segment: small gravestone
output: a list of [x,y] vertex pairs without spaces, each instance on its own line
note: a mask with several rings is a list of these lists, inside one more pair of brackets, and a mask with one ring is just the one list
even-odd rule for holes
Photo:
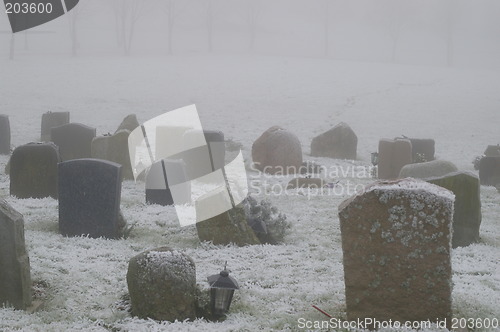
[[[237,206],[225,212],[216,215],[209,218],[200,220],[200,216],[209,215],[211,209],[215,206],[220,206],[220,200],[227,201],[225,188],[219,188],[199,198],[195,203],[197,218],[196,227],[200,241],[209,241],[216,245],[226,245],[233,243],[238,246],[243,246],[248,245],[261,244],[255,233],[248,224],[245,213],[244,206]],[[230,205],[229,201],[225,205]]]
[[[163,206],[177,204],[177,205],[191,203],[191,182],[188,181],[185,169],[185,163],[181,160],[174,160],[164,159],[157,162],[152,165],[146,176],[146,203],[151,204],[158,204]],[[171,186],[175,186],[176,199],[175,203],[172,195]]]
[[174,156],[182,150],[177,148],[182,145],[182,139],[185,133],[193,128],[189,127],[177,126],[157,126],[155,134],[155,159],[160,160],[166,158],[179,159]]
[[312,188],[319,189],[325,186],[327,183],[324,179],[318,178],[295,178],[291,180],[290,180],[287,186],[287,189],[306,188]]
[[195,264],[189,256],[166,247],[162,247],[144,252],[132,258],[129,262],[127,276],[127,281],[132,310],[132,314],[144,319],[148,318],[161,321],[183,321],[187,319],[195,320],[196,316],[197,299],[196,272]]
[[50,142],[48,143],[31,143],[17,147],[12,154],[10,162],[10,195],[19,198],[38,198],[51,197],[57,199],[58,195],[57,186],[58,163],[60,159],[57,146]]
[[425,162],[410,164],[403,166],[399,174],[399,178],[411,177],[416,178],[423,179],[431,177],[436,177],[443,176],[450,173],[458,171],[457,167],[452,163],[448,161],[440,160],[432,160],[434,161]]
[[484,155],[487,157],[500,157],[500,145],[488,145],[487,149],[485,150]]
[[59,148],[59,152],[62,160],[66,161],[74,159],[91,158],[91,144],[96,135],[96,129],[79,123],[71,123],[57,127],[51,129],[51,139]]
[[25,309],[31,305],[32,297],[30,269],[29,258],[25,247],[24,226],[23,216],[15,210],[4,200],[0,200],[0,306],[12,306],[17,309]]
[[135,129],[140,126],[140,125],[135,114],[130,114],[125,117],[115,132],[115,134],[119,132],[121,130],[127,130],[130,132],[131,132]]
[[468,172],[454,172],[444,176],[425,179],[428,182],[447,189],[453,192],[456,198],[455,199],[453,221],[453,231],[452,244],[453,248],[461,246],[466,246],[479,241],[479,232],[482,216],[481,211],[480,188],[479,178],[475,174]]
[[119,213],[121,189],[121,165],[108,161],[93,159],[79,159],[60,163],[58,169],[59,209],[59,231],[66,236],[89,236],[93,238],[105,237],[114,239],[122,236]]
[[259,170],[266,173],[279,175],[299,173],[303,162],[302,155],[302,150],[300,142],[296,135],[278,126],[273,126],[264,132],[252,145],[252,157],[255,167]]
[[392,139],[382,139],[379,141],[378,158],[378,177],[381,179],[394,179],[398,178],[400,171],[402,167],[413,162],[412,151],[412,145],[410,140],[404,139],[390,140]]
[[431,161],[435,159],[435,141],[432,139],[422,139],[410,138],[412,146],[412,150],[413,162],[426,162]]
[[0,115],[0,154],[6,154],[6,155],[10,154],[11,135],[10,130],[10,126],[9,117],[6,115]]
[[182,154],[182,158],[186,165],[186,172],[189,179],[192,180],[202,177],[224,167],[225,165],[225,148],[224,135],[221,131],[205,130],[204,131],[192,129],[185,132],[183,136],[183,143],[186,147],[195,146],[199,139],[205,137],[206,145],[191,149],[187,148]]
[[342,243],[346,301],[347,307],[347,319],[351,321],[359,319],[371,318],[380,321],[433,321],[446,319],[449,328],[452,313],[451,304],[452,275],[450,253],[454,195],[449,190],[413,178],[394,181],[377,182],[367,187],[364,192],[345,201],[339,207],[339,214]]
[[91,151],[91,158],[106,160],[122,165],[122,169],[123,179],[129,180],[133,180],[134,178],[130,161],[128,142],[130,131],[126,130],[121,130],[110,136],[105,136],[97,137],[92,140]]
[[356,135],[349,125],[343,122],[342,122],[333,128],[322,134],[314,138],[311,143],[311,156],[316,157],[327,157],[339,159],[348,159],[352,160],[356,159],[357,153],[357,145],[358,139]]
[[495,186],[500,184],[500,157],[484,157],[480,160],[479,167],[479,176],[481,184],[482,185]]
[[46,142],[51,141],[51,128],[58,127],[69,123],[70,119],[70,112],[47,112],[42,115],[41,126],[41,141]]

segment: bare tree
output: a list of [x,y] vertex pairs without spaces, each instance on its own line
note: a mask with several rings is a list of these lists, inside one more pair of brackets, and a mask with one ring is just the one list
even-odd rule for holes
[[329,51],[330,27],[330,14],[331,0],[323,0],[324,4],[323,10],[324,12],[324,52],[326,57],[330,56],[329,55]]
[[78,35],[77,23],[81,20],[82,14],[88,13],[88,1],[80,1],[78,5],[76,6],[66,14],[68,18],[70,38],[71,42],[71,52],[72,56],[76,56],[80,47]]
[[168,54],[171,55],[173,54],[173,45],[172,41],[174,25],[177,17],[178,8],[178,4],[176,0],[160,0],[160,1],[165,4],[163,5],[163,9],[166,15],[167,21],[167,36],[168,50]]
[[447,54],[446,58],[448,66],[453,66],[454,58],[454,32],[455,18],[455,14],[457,7],[457,0],[447,0],[446,5],[447,6],[446,11],[446,44]]
[[261,0],[246,0],[247,8],[247,20],[249,31],[250,36],[249,41],[249,48],[251,52],[254,48],[259,18],[261,13]]
[[213,21],[214,17],[213,12],[213,0],[206,0],[206,24],[207,28],[208,46],[208,51],[212,53],[213,47]]

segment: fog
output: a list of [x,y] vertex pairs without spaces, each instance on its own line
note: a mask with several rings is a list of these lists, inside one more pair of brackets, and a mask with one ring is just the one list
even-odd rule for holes
[[250,54],[276,56],[331,58],[339,60],[439,66],[476,67],[500,67],[500,2],[495,0],[261,0],[81,0],[76,8],[58,19],[33,29],[15,34],[13,49],[11,44],[12,35],[6,13],[0,14],[0,54],[3,58],[47,55],[74,56],[179,56],[205,54]]

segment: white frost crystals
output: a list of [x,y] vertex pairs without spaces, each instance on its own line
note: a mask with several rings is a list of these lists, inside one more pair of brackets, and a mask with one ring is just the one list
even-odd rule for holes
[[[164,176],[166,187],[170,190],[179,220],[181,226],[188,226],[218,215],[231,209],[243,201],[248,193],[248,185],[245,167],[241,150],[235,159],[226,165],[217,169],[214,165],[211,148],[206,139],[195,104],[168,112],[149,120],[131,132],[128,141],[130,160],[135,181],[142,172],[147,171],[152,164],[164,159],[196,160],[196,164],[189,166],[196,169],[196,174],[204,174],[195,178],[186,179],[191,183],[191,202],[186,204],[184,194],[186,178],[181,178],[175,173],[164,170]],[[203,200],[210,196],[210,204],[195,204],[201,199]],[[189,131],[189,139],[184,135]],[[208,173],[203,172],[207,169],[212,171]]]

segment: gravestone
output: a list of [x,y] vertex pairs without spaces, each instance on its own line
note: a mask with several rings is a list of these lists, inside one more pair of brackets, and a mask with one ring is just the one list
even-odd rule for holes
[[96,137],[92,140],[91,149],[91,158],[106,160],[122,165],[123,180],[133,180],[134,178],[131,165],[128,144],[128,138],[131,131],[125,130],[121,130],[110,136],[104,136]]
[[177,145],[182,145],[182,139],[185,133],[193,128],[189,127],[175,126],[157,126],[155,134],[155,159],[160,160],[165,158],[178,159],[174,157],[180,150]]
[[191,149],[186,149],[182,154],[182,158],[186,165],[186,172],[189,179],[192,180],[202,177],[224,167],[225,165],[225,148],[224,135],[221,131],[205,130],[204,131],[192,129],[185,132],[183,136],[183,144],[188,147],[196,143],[202,134],[207,144],[206,145]]
[[322,134],[314,138],[311,143],[311,156],[316,157],[327,157],[339,159],[348,159],[352,160],[356,159],[357,153],[357,145],[358,139],[356,135],[349,125],[343,122],[342,122],[333,128]]
[[116,131],[115,130],[115,134],[119,132],[121,130],[127,130],[130,132],[131,132],[136,128],[140,126],[140,125],[135,114],[128,114],[123,120]]
[[[225,188],[222,187],[202,196],[196,200],[195,205],[197,217],[197,221],[196,225],[198,236],[201,241],[210,241],[216,245],[226,245],[233,243],[238,246],[243,246],[248,245],[261,244],[255,233],[248,224],[245,213],[244,206],[240,205],[234,207],[228,211],[222,213],[206,219],[200,219],[200,216],[210,214],[210,210],[215,206],[220,206],[220,200],[230,200],[225,195]],[[230,205],[230,203],[225,201],[226,205]]]
[[479,167],[479,176],[481,184],[482,185],[495,186],[500,184],[500,157],[484,157],[480,160]]
[[302,150],[300,142],[296,135],[278,126],[273,126],[264,132],[252,145],[252,158],[256,169],[269,174],[275,174],[279,175],[299,173],[303,162],[302,155]]
[[12,306],[17,309],[25,309],[31,305],[32,295],[29,257],[26,250],[24,232],[24,223],[23,216],[15,210],[4,200],[0,200],[0,306]]
[[118,238],[122,235],[119,215],[121,188],[121,165],[108,161],[93,159],[78,159],[59,163],[58,168],[59,212],[59,231],[66,236],[89,236],[93,238],[105,237],[113,239]]
[[12,154],[10,162],[10,195],[19,198],[38,198],[51,197],[57,199],[58,195],[57,186],[58,162],[61,162],[57,146],[50,142],[47,143],[31,143],[17,147]]
[[0,115],[0,154],[4,154],[6,155],[10,154],[11,135],[9,117],[6,115]]
[[[146,176],[146,203],[151,204],[158,204],[163,206],[177,204],[177,205],[191,203],[191,182],[188,181],[185,169],[185,163],[181,160],[176,160],[164,159],[157,162],[152,165]],[[174,202],[170,186],[175,186],[176,198],[176,202]]]
[[91,144],[96,135],[96,129],[79,123],[71,123],[57,127],[51,129],[51,139],[59,148],[59,152],[62,160],[66,161],[74,159],[91,158]]
[[479,178],[475,174],[468,172],[454,172],[444,176],[425,179],[428,182],[447,189],[453,192],[455,196],[454,212],[453,219],[453,231],[452,244],[453,248],[461,246],[466,246],[479,241],[479,232],[482,216],[481,211],[480,188]]
[[500,157],[500,145],[488,145],[487,149],[484,151],[484,155],[487,157]]
[[381,321],[433,321],[446,319],[449,328],[452,313],[451,304],[452,275],[450,254],[454,195],[443,188],[416,179],[404,179],[395,181],[381,181],[368,186],[363,193],[355,196],[341,203],[339,207],[339,214],[342,243],[347,311],[347,320],[371,318]]
[[422,139],[410,138],[412,146],[412,150],[413,162],[427,162],[431,161],[435,159],[435,141],[432,139]]
[[183,321],[187,319],[195,320],[196,316],[197,299],[196,272],[195,264],[191,258],[185,254],[166,247],[161,247],[144,252],[132,258],[129,262],[127,276],[127,283],[131,302],[132,314],[144,319],[148,318],[163,321]]
[[69,124],[70,120],[70,112],[47,112],[42,115],[41,126],[41,141],[46,142],[51,141],[51,128],[58,127],[67,124]]
[[412,145],[410,140],[404,139],[390,140],[392,139],[382,139],[379,141],[378,156],[378,177],[381,179],[394,179],[398,178],[400,171],[402,167],[413,162],[412,149]]
[[421,179],[426,179],[424,178],[443,176],[450,173],[458,171],[458,168],[452,163],[448,161],[440,160],[433,160],[433,161],[410,164],[403,166],[399,174],[399,178],[411,177]]

